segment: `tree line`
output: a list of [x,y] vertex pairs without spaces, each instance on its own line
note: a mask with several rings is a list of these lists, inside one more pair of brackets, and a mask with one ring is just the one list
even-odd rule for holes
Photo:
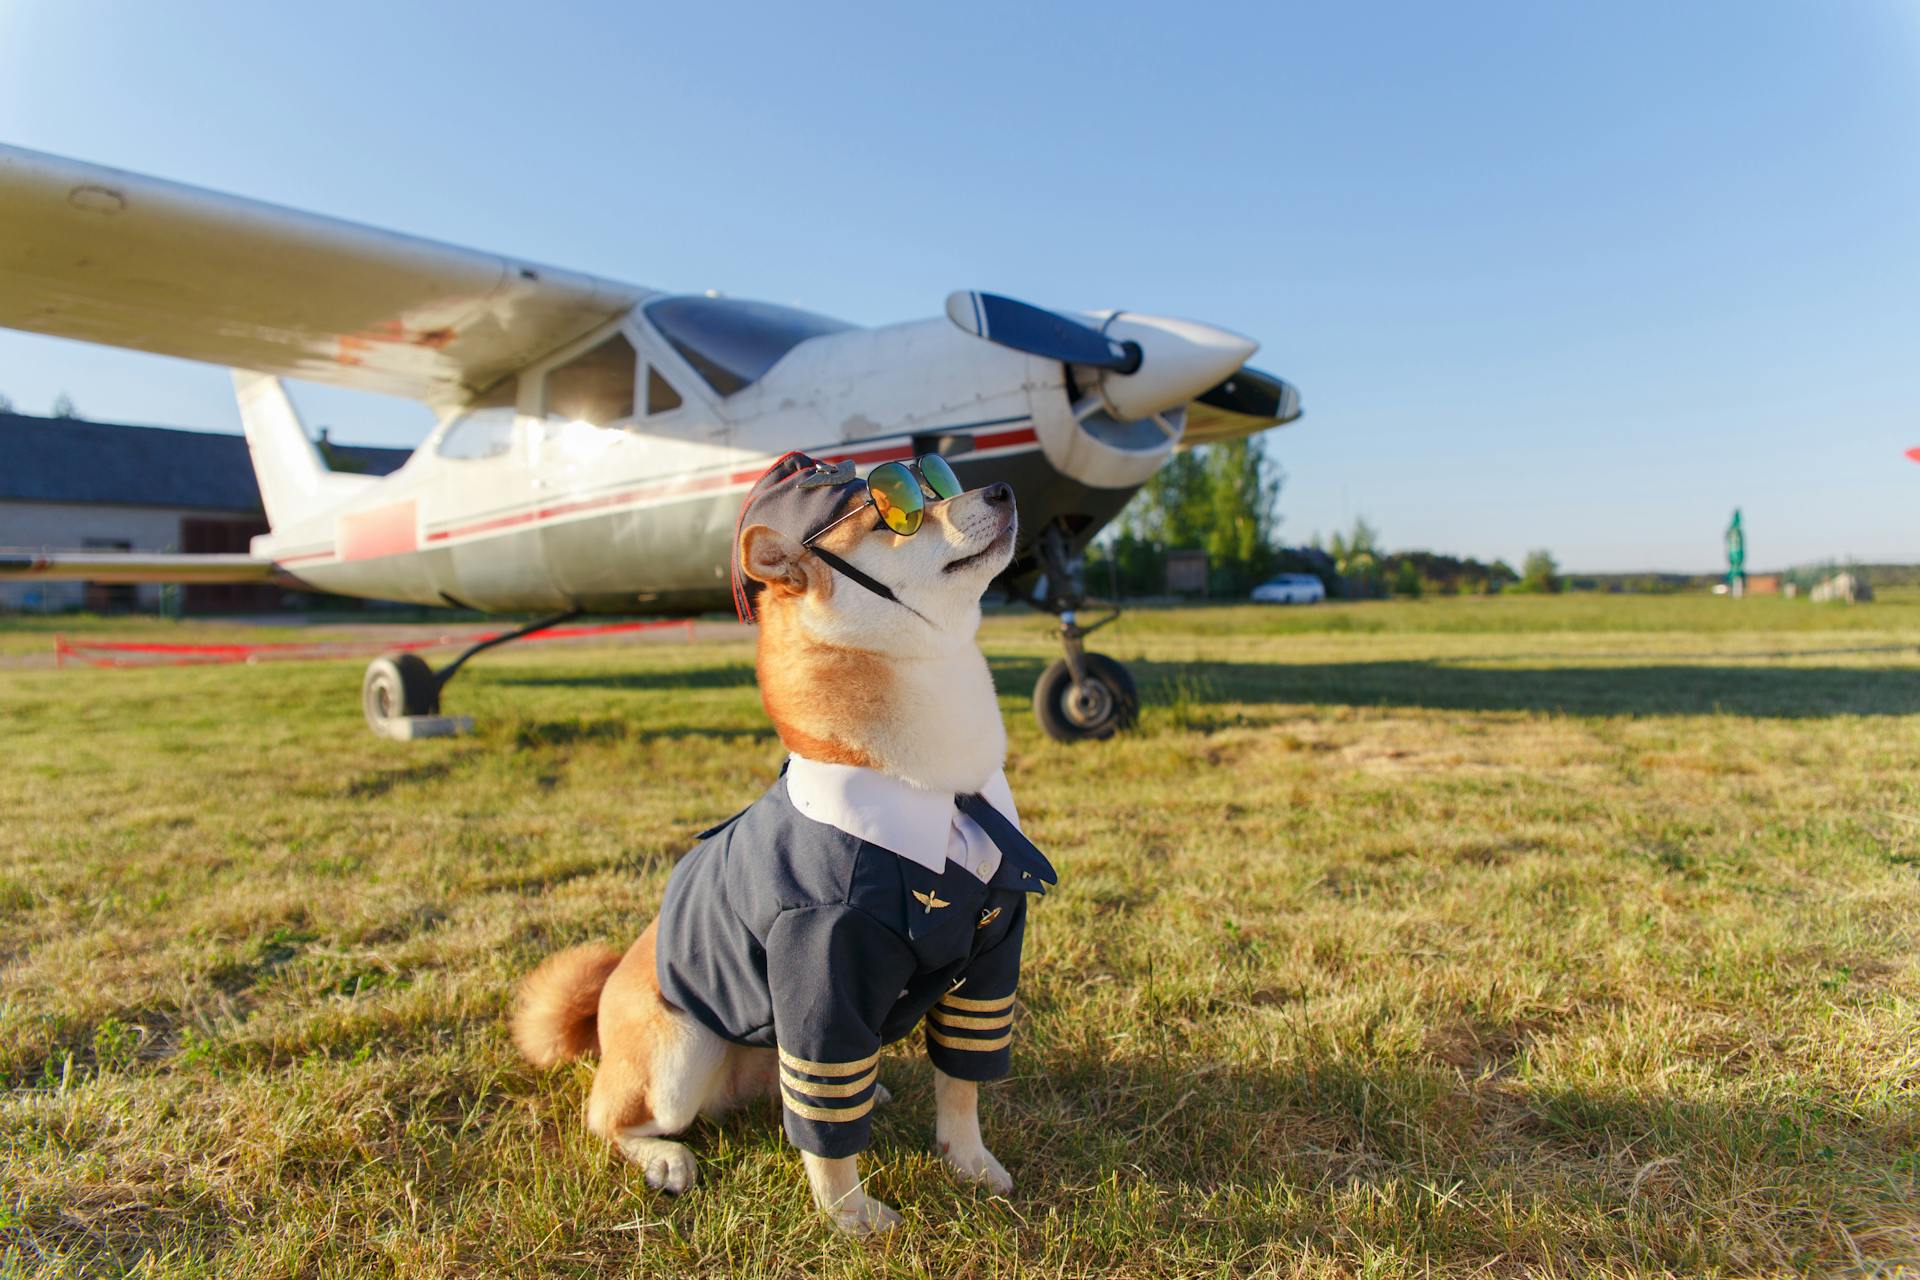
[[1207,555],[1207,595],[1238,598],[1279,572],[1309,573],[1321,578],[1330,596],[1349,598],[1523,592],[1558,592],[1565,584],[1553,556],[1546,550],[1531,551],[1518,570],[1500,558],[1489,562],[1426,551],[1387,552],[1373,526],[1363,518],[1323,541],[1318,535],[1302,546],[1287,546],[1281,541],[1278,502],[1285,478],[1283,470],[1250,438],[1176,452],[1134,497],[1114,525],[1089,551],[1087,582],[1097,592],[1113,580],[1125,596],[1160,595],[1167,590],[1167,552],[1198,549]]

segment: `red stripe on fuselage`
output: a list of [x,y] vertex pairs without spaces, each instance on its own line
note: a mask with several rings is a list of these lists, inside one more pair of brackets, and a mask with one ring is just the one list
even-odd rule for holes
[[1020,444],[1032,443],[1038,440],[1035,431],[1029,427],[991,434],[976,434],[972,438],[975,451],[983,451]]
[[638,487],[592,498],[559,503],[523,512],[509,514],[429,533],[426,541],[436,542],[569,515],[661,497],[686,495],[729,487],[742,482],[729,475],[716,475],[700,479]]

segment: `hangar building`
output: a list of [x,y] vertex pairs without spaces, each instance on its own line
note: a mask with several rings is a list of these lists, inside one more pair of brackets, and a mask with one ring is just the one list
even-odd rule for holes
[[[268,530],[246,443],[239,435],[0,413],[0,547],[40,550],[118,550],[199,553],[246,552],[251,537]],[[0,609],[54,612],[80,608],[103,612],[159,607],[161,586],[27,582],[0,585]],[[279,609],[301,596],[270,584],[197,584],[183,587],[182,610],[195,613]],[[409,458],[410,450],[326,444],[322,444],[334,468],[370,474],[389,474]]]

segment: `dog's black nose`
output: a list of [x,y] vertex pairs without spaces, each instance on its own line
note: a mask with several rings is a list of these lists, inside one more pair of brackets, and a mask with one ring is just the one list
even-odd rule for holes
[[995,505],[1006,506],[1012,505],[1014,501],[1014,493],[1010,484],[1003,482],[998,482],[983,488],[983,495],[988,502]]

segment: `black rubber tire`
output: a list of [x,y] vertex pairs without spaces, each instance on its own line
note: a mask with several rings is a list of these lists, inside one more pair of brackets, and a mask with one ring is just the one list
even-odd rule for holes
[[401,717],[437,714],[439,707],[439,687],[431,667],[415,653],[399,653],[380,656],[370,663],[364,676],[362,694],[363,710],[369,725],[377,734],[385,735],[387,722]]
[[1132,679],[1125,666],[1099,653],[1083,654],[1084,686],[1078,698],[1064,657],[1050,665],[1036,683],[1033,702],[1035,715],[1042,730],[1057,741],[1068,742],[1105,739],[1137,723],[1140,699]]

